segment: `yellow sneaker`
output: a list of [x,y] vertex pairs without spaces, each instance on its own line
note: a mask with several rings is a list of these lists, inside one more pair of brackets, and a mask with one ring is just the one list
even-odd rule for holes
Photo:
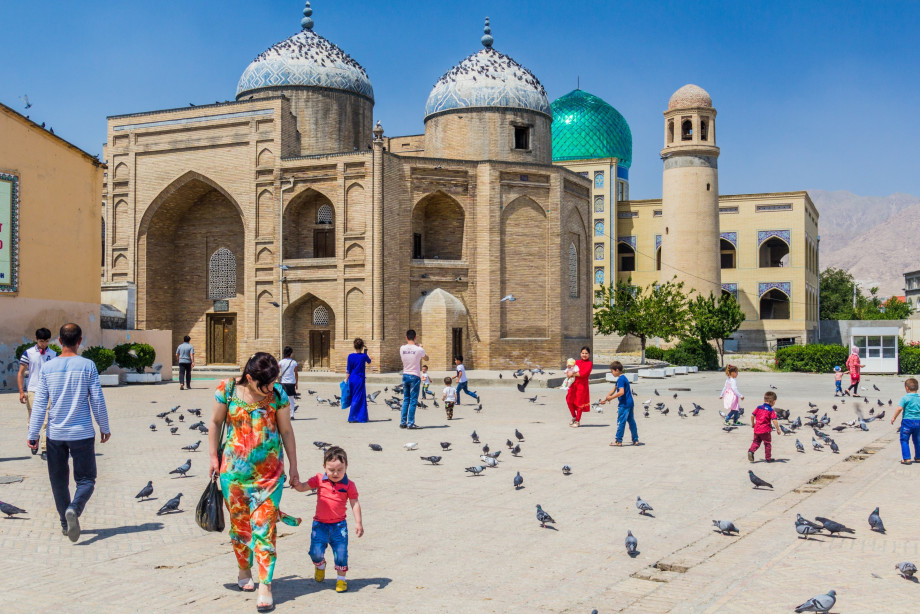
[[347,582],[344,580],[337,580],[336,585],[336,592],[340,593],[348,591],[347,590]]
[[325,580],[325,569],[315,568],[314,578],[316,582],[321,583]]

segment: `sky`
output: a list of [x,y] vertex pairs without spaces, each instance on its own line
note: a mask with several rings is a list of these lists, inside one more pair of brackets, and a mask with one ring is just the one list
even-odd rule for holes
[[[315,29],[365,66],[375,90],[375,115],[390,136],[423,133],[424,105],[434,81],[462,59],[479,50],[484,16],[490,16],[495,48],[529,68],[542,82],[551,101],[580,86],[616,107],[629,122],[634,140],[629,190],[633,199],[661,197],[662,116],[671,93],[688,82],[707,89],[717,110],[721,194],[814,189],[851,191],[857,194],[883,196],[898,192],[920,195],[915,149],[920,137],[920,120],[914,112],[920,95],[920,44],[920,2],[726,1],[511,2],[313,1]],[[1,0],[5,25],[0,40],[0,101],[54,128],[55,133],[93,154],[102,152],[107,116],[232,100],[240,74],[258,53],[299,31],[303,0],[119,0],[21,2]],[[33,106],[26,110],[20,97],[27,95]]]

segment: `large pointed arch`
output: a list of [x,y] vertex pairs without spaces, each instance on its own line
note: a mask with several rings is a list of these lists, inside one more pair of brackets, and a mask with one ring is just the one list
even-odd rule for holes
[[411,218],[413,259],[464,260],[465,230],[465,211],[460,202],[442,190],[438,190],[421,198],[413,208]]

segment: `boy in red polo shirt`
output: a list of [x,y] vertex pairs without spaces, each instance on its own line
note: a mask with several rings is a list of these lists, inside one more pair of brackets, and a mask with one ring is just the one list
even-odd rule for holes
[[336,592],[347,592],[346,574],[348,567],[347,561],[348,533],[346,517],[346,501],[350,501],[356,524],[356,535],[360,538],[363,534],[362,516],[356,486],[346,475],[347,463],[347,454],[341,447],[333,446],[324,453],[324,465],[325,474],[317,474],[305,482],[299,482],[292,487],[301,492],[313,489],[317,490],[316,509],[312,527],[309,554],[316,568],[314,577],[317,582],[324,582],[326,562],[324,557],[327,544],[332,548],[337,575]]
[[777,420],[777,416],[772,406],[777,401],[777,395],[772,391],[767,391],[764,395],[764,404],[756,408],[752,414],[751,421],[754,432],[754,438],[748,453],[748,460],[754,463],[754,453],[760,446],[763,442],[765,451],[765,458],[767,462],[772,462],[771,451],[771,447],[772,431],[775,430],[779,436],[781,433]]

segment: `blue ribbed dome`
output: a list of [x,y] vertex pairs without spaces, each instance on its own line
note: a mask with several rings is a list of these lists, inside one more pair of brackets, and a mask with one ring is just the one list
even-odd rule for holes
[[237,99],[248,93],[265,88],[286,87],[321,87],[351,92],[373,100],[373,89],[365,69],[336,45],[312,31],[313,21],[307,16],[304,20],[304,29],[296,35],[274,45],[257,57],[246,69],[240,79],[237,90]]
[[577,89],[561,97],[552,103],[553,120],[552,129],[553,161],[558,161],[606,158],[617,158],[620,166],[627,168],[631,166],[632,150],[632,138],[629,126],[625,119],[616,109],[600,98],[584,91]]
[[482,42],[485,48],[466,58],[441,77],[434,86],[427,100],[425,110],[426,118],[437,113],[455,109],[492,107],[526,109],[551,115],[551,108],[543,86],[531,72],[511,58],[491,48],[493,41],[487,17]]

